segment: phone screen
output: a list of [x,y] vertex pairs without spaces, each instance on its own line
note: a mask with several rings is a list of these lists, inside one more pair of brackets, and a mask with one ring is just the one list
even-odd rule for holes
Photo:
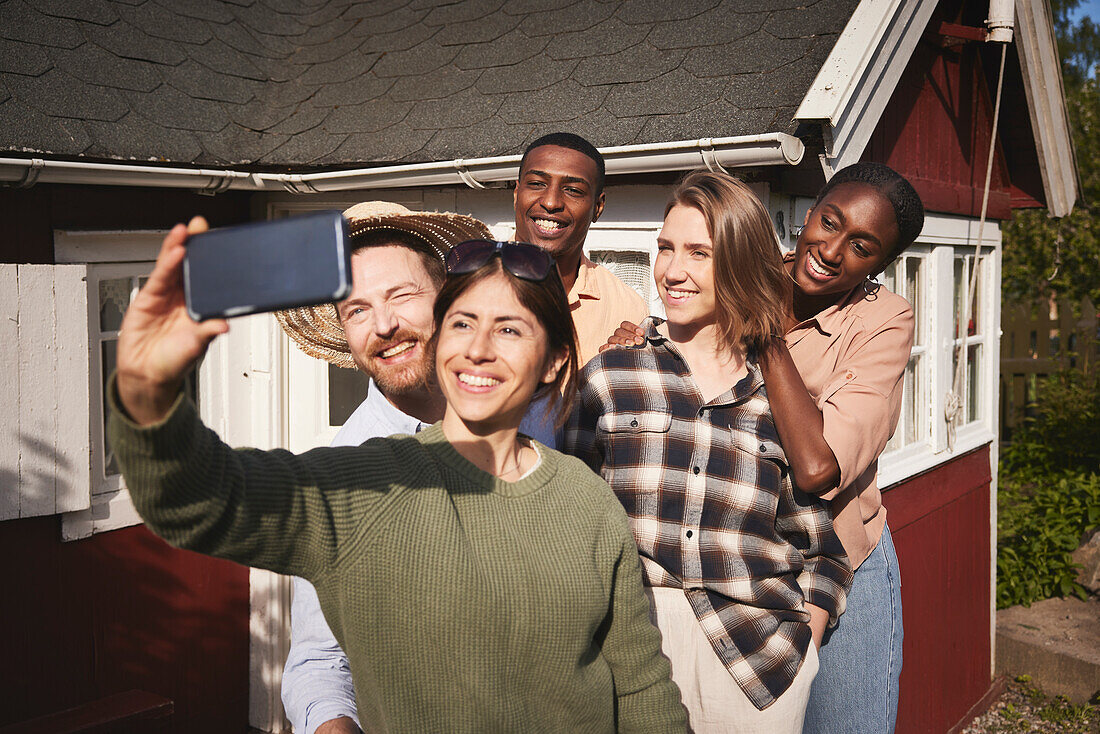
[[184,271],[188,311],[197,320],[215,317],[228,317],[342,300],[350,291],[346,221],[339,212],[324,211],[268,222],[261,222],[213,230],[188,238]]

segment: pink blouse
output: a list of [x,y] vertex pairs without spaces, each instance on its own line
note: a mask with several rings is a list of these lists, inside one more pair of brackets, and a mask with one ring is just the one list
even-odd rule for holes
[[786,334],[785,341],[801,377],[824,417],[824,438],[832,450],[840,468],[839,486],[821,496],[830,501],[836,531],[846,550],[853,568],[857,568],[877,545],[887,521],[877,481],[878,458],[897,425],[900,413],[904,371],[910,356],[914,335],[914,313],[908,301],[882,287],[869,295],[860,284],[841,301],[798,325]]

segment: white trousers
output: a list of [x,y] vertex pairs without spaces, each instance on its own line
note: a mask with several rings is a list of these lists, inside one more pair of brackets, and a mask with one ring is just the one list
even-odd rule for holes
[[662,635],[662,651],[671,663],[672,677],[680,689],[683,703],[688,713],[690,726],[695,734],[801,734],[811,685],[818,671],[818,656],[815,644],[809,644],[807,656],[791,686],[774,702],[764,710],[758,710],[745,694],[715,653],[682,590],[673,588],[645,587],[652,603],[651,614]]

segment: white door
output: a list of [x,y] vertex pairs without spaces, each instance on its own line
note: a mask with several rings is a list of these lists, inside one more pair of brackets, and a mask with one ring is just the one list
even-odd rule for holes
[[368,379],[357,370],[339,368],[307,355],[299,349],[285,336],[287,355],[286,405],[288,448],[296,454],[316,447],[329,445],[345,421],[366,396]]

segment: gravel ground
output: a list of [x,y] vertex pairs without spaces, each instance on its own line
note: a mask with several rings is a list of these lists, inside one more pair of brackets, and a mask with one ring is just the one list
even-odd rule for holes
[[976,719],[962,734],[1014,734],[1018,732],[1044,732],[1082,734],[1100,734],[1100,706],[1087,704],[1079,706],[1072,704],[1060,697],[1051,698],[1032,686],[1028,676],[1021,676],[1009,684],[1005,692],[991,707],[988,712]]

